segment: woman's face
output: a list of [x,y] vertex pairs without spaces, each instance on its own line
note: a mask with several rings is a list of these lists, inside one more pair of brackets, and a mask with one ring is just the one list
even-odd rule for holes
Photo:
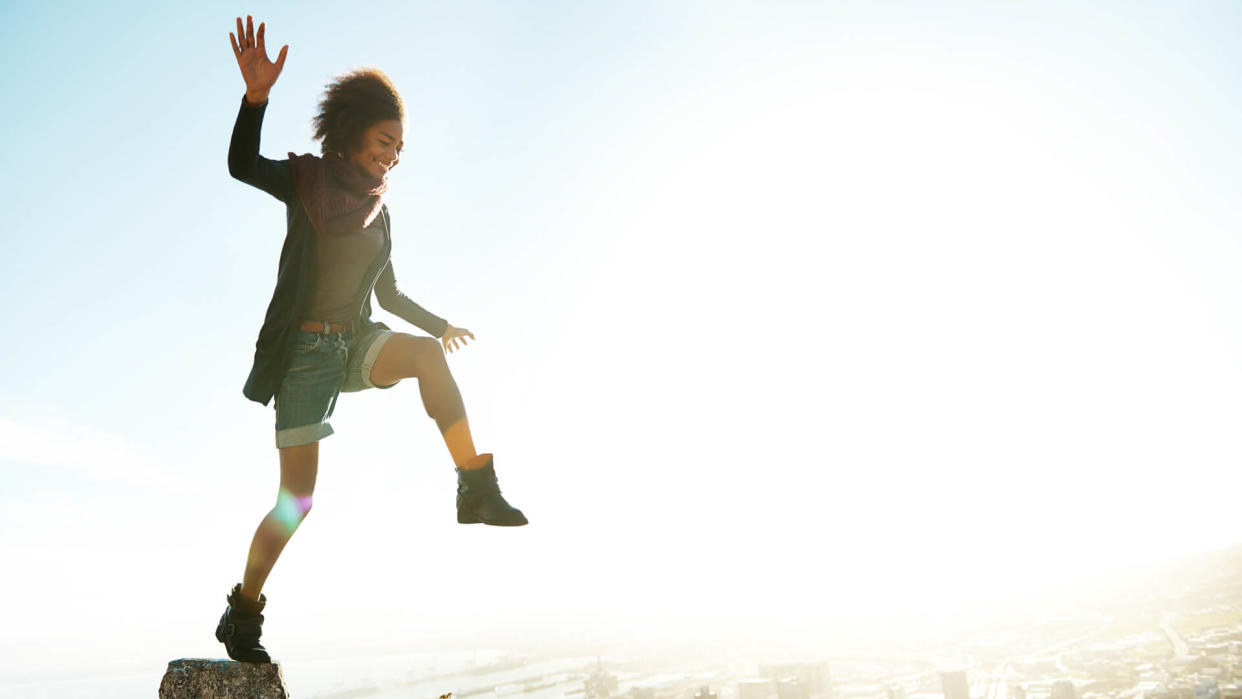
[[372,125],[363,135],[360,149],[350,155],[349,160],[362,172],[373,177],[382,177],[398,163],[403,144],[403,126],[400,120],[385,120]]

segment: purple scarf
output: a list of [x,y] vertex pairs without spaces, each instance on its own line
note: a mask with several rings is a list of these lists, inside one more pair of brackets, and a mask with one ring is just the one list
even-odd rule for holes
[[289,152],[289,160],[296,192],[315,230],[321,235],[336,236],[356,234],[370,224],[381,209],[381,196],[389,190],[387,177],[372,177],[364,174],[338,154],[333,153],[320,157],[308,154],[299,155]]

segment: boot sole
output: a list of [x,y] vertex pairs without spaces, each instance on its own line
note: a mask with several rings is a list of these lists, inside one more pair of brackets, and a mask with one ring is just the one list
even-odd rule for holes
[[512,522],[486,521],[479,518],[475,515],[459,512],[457,518],[458,523],[463,524],[467,524],[482,523],[494,526],[525,526],[529,521]]

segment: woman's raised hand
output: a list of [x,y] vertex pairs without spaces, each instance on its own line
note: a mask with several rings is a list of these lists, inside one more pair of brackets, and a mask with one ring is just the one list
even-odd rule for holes
[[246,100],[255,106],[266,101],[271,88],[281,72],[287,55],[288,45],[282,47],[275,63],[268,59],[264,42],[265,24],[260,23],[256,37],[252,19],[248,14],[244,32],[241,18],[237,17],[237,38],[231,31],[229,35],[233,50],[246,85]]

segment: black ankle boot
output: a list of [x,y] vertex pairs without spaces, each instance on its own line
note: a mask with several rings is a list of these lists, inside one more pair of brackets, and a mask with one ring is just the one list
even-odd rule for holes
[[254,663],[270,663],[271,659],[259,641],[264,617],[261,613],[266,604],[266,597],[262,592],[258,601],[251,600],[241,595],[241,583],[237,583],[226,598],[228,605],[215,631],[216,639],[224,643],[229,657],[238,661]]
[[493,464],[493,454],[480,454],[471,461],[484,463],[483,467],[471,469],[455,468],[458,478],[457,499],[458,522],[465,524],[482,522],[486,524],[500,526],[517,526],[526,525],[528,521],[521,511],[513,507],[501,496]]

